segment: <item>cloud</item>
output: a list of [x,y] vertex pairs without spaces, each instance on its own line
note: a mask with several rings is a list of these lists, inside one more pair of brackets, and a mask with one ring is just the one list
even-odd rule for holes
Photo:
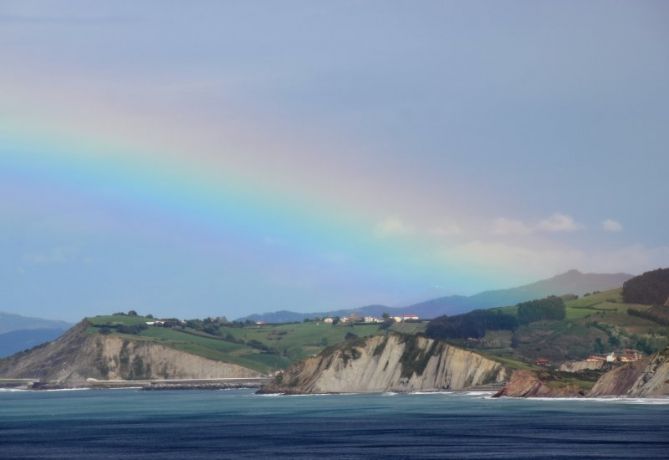
[[389,217],[378,223],[375,230],[377,235],[383,237],[398,236],[402,236],[412,234],[414,231],[413,227],[406,223],[402,220],[396,217]]
[[139,16],[117,15],[68,15],[56,14],[52,15],[44,14],[0,14],[0,24],[20,24],[51,25],[76,26],[85,25],[115,24],[120,23],[135,22],[141,19]]
[[527,280],[548,277],[560,272],[565,271],[578,265],[584,258],[583,254],[577,250],[558,246],[550,247],[535,247],[497,242],[475,240],[454,247],[446,251],[446,255],[454,257],[458,260],[463,260],[468,265],[472,266],[478,271],[493,273],[504,278],[511,276]]
[[498,218],[493,221],[492,233],[496,235],[517,235],[521,236],[523,235],[527,235],[533,232],[533,228],[529,226],[520,220],[516,220],[504,218]]
[[24,264],[36,266],[43,265],[61,264],[69,262],[75,259],[79,255],[79,251],[77,248],[68,246],[59,246],[40,251],[30,252],[23,255],[22,260]]
[[559,213],[555,213],[550,216],[542,220],[535,224],[529,224],[517,219],[502,218],[498,218],[493,221],[491,233],[495,235],[508,236],[523,236],[539,232],[571,232],[583,228],[583,225],[579,224],[569,215]]
[[637,274],[659,267],[669,266],[669,246],[649,247],[639,244],[628,245],[611,250],[584,250],[557,244],[551,245],[534,246],[476,240],[443,249],[444,257],[463,261],[467,265],[481,271],[528,280],[548,277],[575,268],[587,272],[609,273],[622,272]]
[[452,236],[459,235],[463,233],[461,227],[456,224],[446,224],[448,225],[443,225],[431,228],[427,231],[430,235],[442,237],[447,236]]
[[554,213],[553,215],[539,222],[535,229],[550,232],[572,232],[581,229],[583,226],[575,221],[571,216],[559,213]]
[[615,220],[611,219],[607,219],[602,222],[602,229],[607,232],[620,232],[624,229],[621,223]]

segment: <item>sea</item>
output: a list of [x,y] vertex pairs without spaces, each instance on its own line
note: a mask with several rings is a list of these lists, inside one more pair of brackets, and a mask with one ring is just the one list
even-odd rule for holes
[[195,390],[145,391],[138,389],[117,390],[31,391],[0,391],[0,459],[215,459],[219,458],[352,459],[507,459],[568,458],[591,459],[669,458],[669,399],[537,399],[493,398],[486,392],[410,394],[355,394],[294,396],[256,395],[253,390]]

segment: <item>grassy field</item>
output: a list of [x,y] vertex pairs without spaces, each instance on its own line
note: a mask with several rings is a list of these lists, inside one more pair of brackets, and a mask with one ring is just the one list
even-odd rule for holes
[[[123,327],[143,325],[153,319],[141,316],[109,315],[87,318],[91,326],[87,332],[96,333],[104,331],[136,340],[144,340],[159,343],[172,348],[212,359],[239,365],[263,372],[269,372],[286,367],[291,364],[308,356],[317,354],[324,348],[344,341],[347,335],[353,334],[360,337],[384,333],[377,325],[332,325],[313,322],[289,324],[267,325],[221,326],[217,335],[212,335],[185,327],[171,328],[150,326],[135,333],[127,333]],[[419,329],[421,325],[417,324],[406,330]]]
[[359,337],[381,334],[378,325],[332,325],[319,322],[303,323],[238,327],[220,327],[220,334],[225,337],[229,335],[245,342],[256,341],[275,351],[275,353],[283,355],[293,362],[318,353],[324,348],[344,341],[347,334],[354,334]]
[[94,326],[103,326],[124,325],[128,326],[144,324],[148,321],[154,321],[156,320],[147,317],[141,316],[115,315],[104,315],[102,316],[98,316],[86,318],[86,320]]

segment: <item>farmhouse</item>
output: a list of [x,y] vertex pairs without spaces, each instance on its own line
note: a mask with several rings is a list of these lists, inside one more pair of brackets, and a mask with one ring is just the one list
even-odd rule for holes
[[418,320],[420,319],[418,315],[414,314],[401,314],[403,315],[395,316],[391,317],[394,321],[399,323],[400,322]]

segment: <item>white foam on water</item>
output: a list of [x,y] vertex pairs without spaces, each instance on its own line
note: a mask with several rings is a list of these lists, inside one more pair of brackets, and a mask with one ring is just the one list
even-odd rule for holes
[[32,390],[41,392],[43,391],[46,392],[61,392],[82,391],[87,391],[93,389],[91,388],[85,387],[87,388],[71,388],[53,389],[37,390]]
[[362,393],[356,393],[350,392],[348,393],[321,393],[299,394],[273,393],[269,394],[258,394],[255,393],[250,396],[271,397],[315,397],[332,396],[336,396],[357,395]]
[[491,398],[494,399],[507,399],[529,401],[556,402],[556,403],[565,402],[586,402],[609,403],[636,404],[659,405],[669,405],[669,398],[651,398],[629,397],[533,397],[529,398],[517,397],[509,397],[505,396],[500,398]]
[[451,391],[414,391],[416,392],[411,392],[407,394],[414,395],[428,395],[447,394],[452,394],[455,392]]

